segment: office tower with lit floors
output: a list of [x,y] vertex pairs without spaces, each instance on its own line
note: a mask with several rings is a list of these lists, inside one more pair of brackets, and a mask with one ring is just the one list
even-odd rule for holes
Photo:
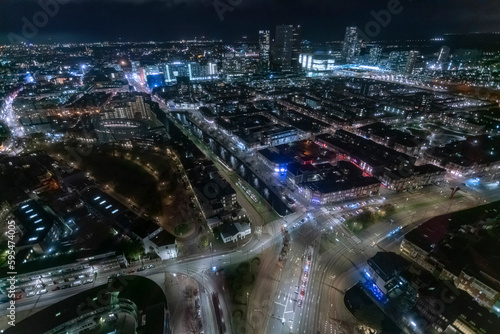
[[260,67],[261,71],[265,71],[269,70],[270,54],[270,31],[268,30],[260,30],[259,33],[259,49]]
[[300,25],[280,25],[276,27],[275,39],[273,47],[273,59],[272,64],[274,70],[282,72],[293,71],[298,71],[300,68],[299,57],[301,50],[301,29]]
[[353,63],[359,57],[361,50],[361,44],[362,42],[358,27],[352,26],[354,27],[347,27],[346,29],[345,36],[342,48],[342,56],[346,61],[348,63]]

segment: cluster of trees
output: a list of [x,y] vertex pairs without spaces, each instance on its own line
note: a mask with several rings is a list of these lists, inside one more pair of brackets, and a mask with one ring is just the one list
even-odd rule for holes
[[391,204],[383,204],[379,210],[375,211],[364,209],[361,213],[354,217],[348,220],[347,223],[348,227],[353,231],[359,231],[364,229],[375,223],[380,221],[386,218],[391,215],[395,212],[395,207]]

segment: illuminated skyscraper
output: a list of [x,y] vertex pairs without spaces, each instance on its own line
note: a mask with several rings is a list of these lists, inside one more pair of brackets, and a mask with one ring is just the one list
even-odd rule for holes
[[395,72],[408,74],[412,74],[414,70],[417,59],[419,55],[419,51],[392,51],[389,55],[388,69],[389,69]]
[[353,63],[360,54],[361,48],[361,39],[358,27],[347,27],[343,44],[342,55],[345,60],[349,63]]
[[280,71],[297,71],[300,69],[299,58],[301,50],[301,29],[300,25],[280,25],[276,27],[275,41],[273,47],[273,69]]
[[379,62],[381,58],[382,54],[382,47],[378,46],[379,45],[375,45],[371,47],[369,53],[368,61],[370,65],[377,65]]
[[302,50],[302,33],[301,26],[297,25],[293,27],[292,42],[292,70],[295,71],[299,71],[300,69],[299,57]]
[[417,59],[420,54],[419,51],[409,51],[408,55],[408,59],[406,65],[405,72],[408,74],[412,74],[415,68],[415,66]]
[[445,62],[448,60],[450,53],[450,48],[447,46],[442,46],[439,53],[438,59],[437,61],[441,63],[444,62]]
[[270,52],[270,31],[268,30],[260,30],[259,33],[259,56],[262,70],[265,71],[269,70]]

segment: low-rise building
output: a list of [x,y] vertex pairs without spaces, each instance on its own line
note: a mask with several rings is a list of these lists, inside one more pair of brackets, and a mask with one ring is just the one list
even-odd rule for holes
[[220,233],[222,239],[224,243],[230,242],[234,242],[238,240],[243,239],[248,235],[251,234],[251,227],[249,223],[242,223],[234,222],[236,223],[231,223],[224,226]]
[[385,187],[391,190],[402,191],[409,189],[413,189],[424,186],[438,184],[442,182],[446,174],[446,170],[431,164],[425,164],[427,165],[416,166],[406,169],[403,168],[395,170],[389,170],[387,169],[382,173],[377,176]]
[[342,178],[332,181],[332,178],[327,179],[314,182],[304,182],[299,187],[299,192],[309,203],[317,205],[324,205],[329,203],[365,197],[378,194],[380,187],[380,181],[373,177],[359,177],[346,179]]
[[177,257],[178,252],[177,247],[176,237],[170,233],[165,230],[163,230],[157,234],[153,237],[150,237],[150,242],[151,240],[150,246],[161,259],[165,260]]
[[367,260],[367,266],[365,270],[365,274],[371,281],[375,283],[384,294],[387,294],[399,284],[403,284],[403,280],[407,281],[400,276],[402,272],[409,267],[410,263],[404,258],[393,252],[379,252],[375,255]]
[[267,131],[263,131],[261,135],[261,143],[264,145],[269,145],[273,146],[278,145],[289,143],[297,140],[297,130],[293,127],[279,127],[279,128]]
[[271,149],[267,148],[265,149],[259,150],[257,156],[260,162],[261,162],[270,169],[276,172],[282,173],[286,173],[288,164],[294,160],[292,158],[286,155],[281,154]]
[[500,275],[493,264],[496,260],[490,252],[485,250],[484,243],[495,243],[487,236],[480,236],[479,229],[489,228],[484,222],[499,215],[493,210],[494,206],[482,206],[481,215],[476,222],[465,217],[470,217],[465,213],[459,213],[434,217],[405,235],[400,247],[401,253],[440,279],[453,281],[457,288],[467,292],[477,303],[500,315]]

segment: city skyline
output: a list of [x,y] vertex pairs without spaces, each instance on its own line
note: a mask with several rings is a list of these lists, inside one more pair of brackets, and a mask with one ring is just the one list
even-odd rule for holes
[[500,4],[497,0],[456,1],[452,0],[356,0],[352,2],[313,0],[0,0],[0,285],[0,334],[129,333],[164,334],[365,334],[498,333],[500,322]]
[[[382,29],[376,34],[377,39],[424,38],[440,37],[447,33],[483,32],[487,33],[500,31],[500,4],[491,0],[481,0],[479,5],[459,1],[461,6],[454,6],[454,0],[433,2],[432,12],[427,12],[429,1],[415,2],[390,0],[377,2],[358,0],[347,4],[343,2],[305,1],[291,1],[285,6],[279,1],[270,2],[260,1],[256,2],[233,1],[232,5],[219,0],[212,1],[152,0],[134,0],[114,1],[109,5],[90,0],[79,1],[45,0],[40,2],[43,6],[34,0],[13,1],[7,0],[1,3],[2,12],[10,14],[0,21],[0,43],[12,42],[7,36],[12,33],[22,37],[22,30],[26,21],[32,23],[39,19],[40,27],[35,26],[37,32],[26,39],[33,43],[50,42],[90,42],[107,40],[112,41],[161,41],[179,39],[191,39],[197,36],[205,36],[210,39],[236,40],[244,35],[254,35],[256,30],[271,29],[278,24],[301,24],[304,28],[304,39],[316,41],[342,40],[344,26],[358,26],[362,31],[372,21],[382,20]],[[391,14],[389,18],[380,12],[387,11],[388,7],[398,8],[397,14]],[[35,17],[43,8],[47,9],[48,15]],[[138,17],[148,17],[148,21],[145,25]],[[314,12],[314,19],[303,13]]]

